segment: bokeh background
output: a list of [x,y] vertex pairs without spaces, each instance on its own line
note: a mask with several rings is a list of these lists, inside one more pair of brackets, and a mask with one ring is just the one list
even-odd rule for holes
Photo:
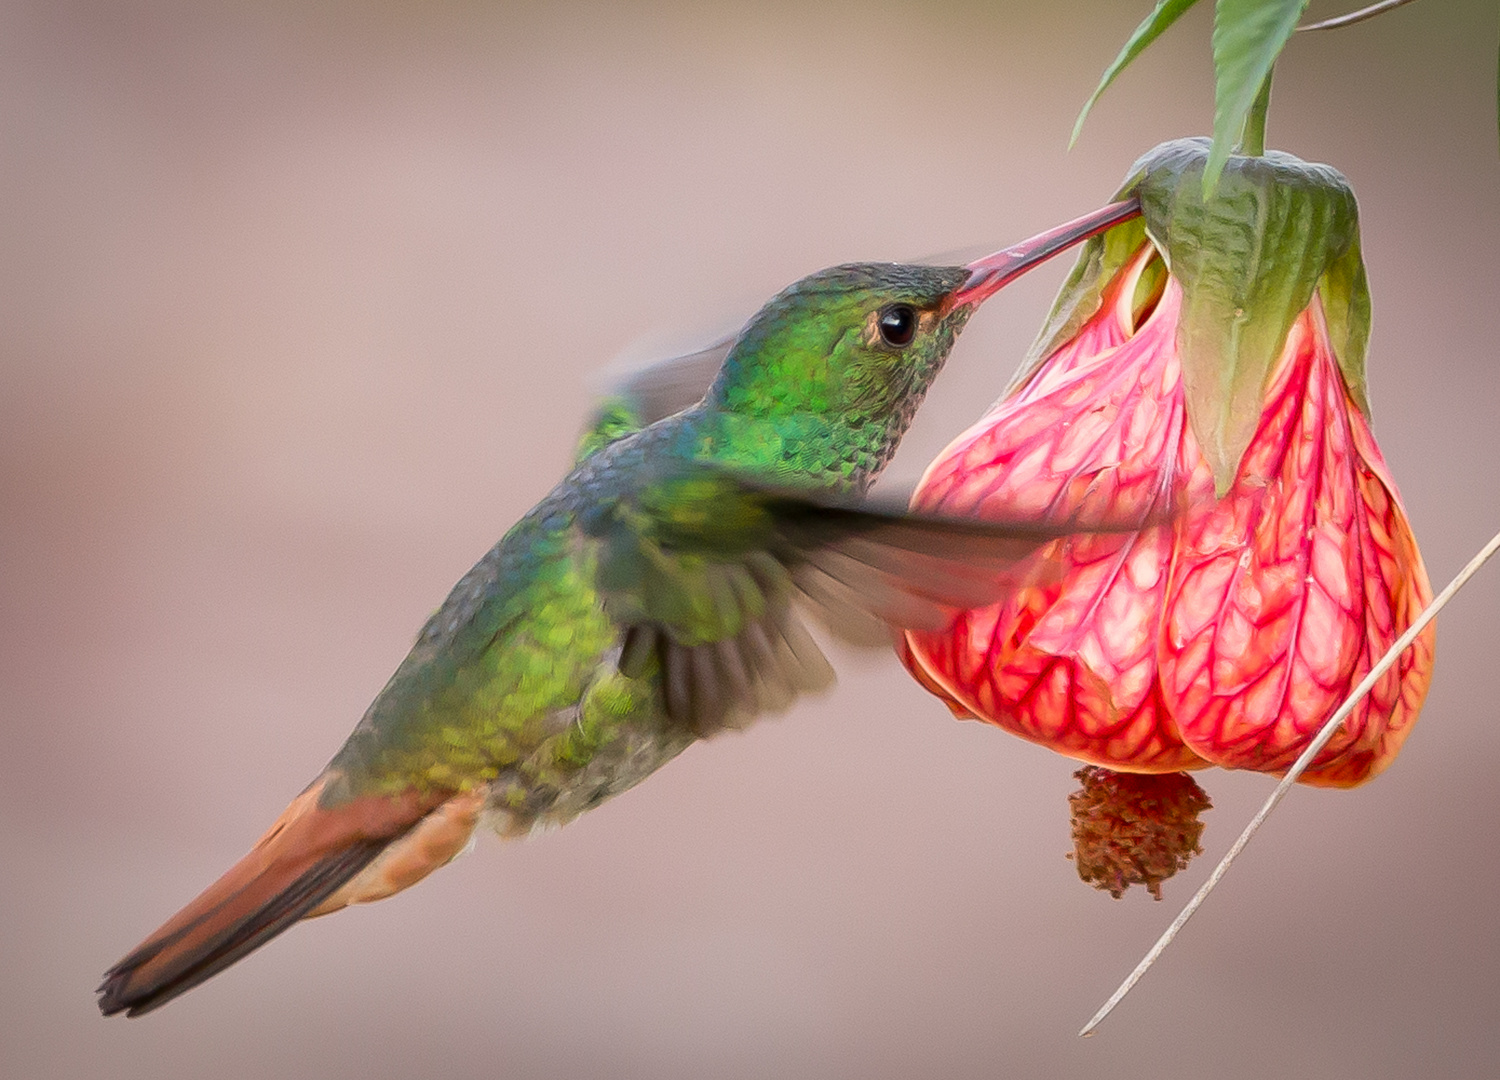
[[[1357,792],[1296,791],[1160,966],[1092,1040],[1073,1035],[1184,902],[1270,788],[1264,776],[1209,773],[1208,853],[1155,904],[1138,890],[1119,903],[1080,884],[1065,857],[1071,764],[987,726],[956,722],[885,657],[837,654],[841,687],[745,734],[698,747],[600,812],[542,840],[479,849],[410,893],[293,932],[146,1020],[100,1019],[91,994],[102,970],[239,856],[336,748],[450,585],[563,471],[602,367],[613,355],[713,335],[790,280],[829,263],[994,248],[1100,204],[1142,149],[1210,126],[1208,10],[1193,12],[1107,94],[1072,154],[1064,146],[1076,110],[1148,4],[1143,0],[959,3],[353,3],[4,0],[0,24],[0,1077],[29,1078],[786,1077],[1479,1077],[1500,1074],[1499,725],[1500,571],[1482,576],[1441,620],[1438,669],[1424,719],[1391,772]],[[1355,29],[1294,40],[1278,71],[1270,144],[1343,168],[1359,192],[1377,316],[1371,364],[1377,431],[1439,585],[1500,525],[1495,406],[1500,397],[1500,164],[1494,119],[1496,19],[1492,0],[1428,0]],[[1018,284],[974,320],[890,474],[899,487],[1001,390],[1065,271],[1059,263]]]

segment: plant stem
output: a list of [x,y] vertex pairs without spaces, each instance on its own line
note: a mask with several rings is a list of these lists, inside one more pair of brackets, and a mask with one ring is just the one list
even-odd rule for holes
[[1403,6],[1411,0],[1382,0],[1376,3],[1352,13],[1297,27],[1297,32],[1314,31],[1334,29],[1356,24],[1398,7]]
[[1265,149],[1265,135],[1268,109],[1270,100],[1273,70],[1267,74],[1247,116],[1240,141],[1235,151],[1245,156],[1263,156]]

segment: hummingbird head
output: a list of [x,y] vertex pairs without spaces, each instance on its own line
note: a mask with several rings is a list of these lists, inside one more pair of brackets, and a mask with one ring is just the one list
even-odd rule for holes
[[779,435],[774,441],[783,470],[839,476],[839,482],[862,490],[889,460],[973,310],[999,286],[971,288],[977,272],[968,267],[889,264],[845,264],[800,279],[766,304],[743,330],[725,360],[705,402],[713,410],[768,424]]
[[811,414],[852,427],[898,423],[901,431],[944,361],[973,305],[950,306],[951,298],[970,276],[966,268],[875,264],[848,264],[821,271],[798,281],[767,303],[741,332],[709,393],[709,401],[723,410],[770,419],[789,414]]
[[804,277],[773,298],[748,323],[729,352],[703,404],[712,411],[762,428],[766,453],[779,459],[774,465],[787,472],[812,472],[862,490],[889,460],[961,330],[977,306],[1017,276],[1070,245],[1140,212],[1135,203],[1119,203],[962,267],[875,263],[844,264]]

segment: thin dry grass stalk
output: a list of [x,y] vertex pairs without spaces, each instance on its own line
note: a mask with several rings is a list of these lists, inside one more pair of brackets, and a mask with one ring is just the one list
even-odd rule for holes
[[1500,547],[1500,533],[1497,533],[1427,607],[1385,654],[1327,722],[1299,757],[1208,878],[1131,973],[1078,1034],[1085,1037],[1091,1035],[1157,960],[1216,886],[1259,828],[1368,692],[1432,620]]

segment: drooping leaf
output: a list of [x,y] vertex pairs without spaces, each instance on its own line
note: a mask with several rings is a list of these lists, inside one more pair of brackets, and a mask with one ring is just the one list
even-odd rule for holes
[[1228,158],[1244,129],[1245,121],[1274,64],[1306,8],[1309,0],[1217,0],[1212,44],[1215,72],[1215,111],[1212,149],[1203,177],[1204,195],[1212,194]]
[[1076,143],[1083,125],[1093,106],[1121,72],[1183,14],[1195,4],[1197,0],[1159,0],[1155,8],[1134,31],[1120,52],[1106,70],[1100,82],[1083,107],[1074,125],[1069,142],[1069,149]]

